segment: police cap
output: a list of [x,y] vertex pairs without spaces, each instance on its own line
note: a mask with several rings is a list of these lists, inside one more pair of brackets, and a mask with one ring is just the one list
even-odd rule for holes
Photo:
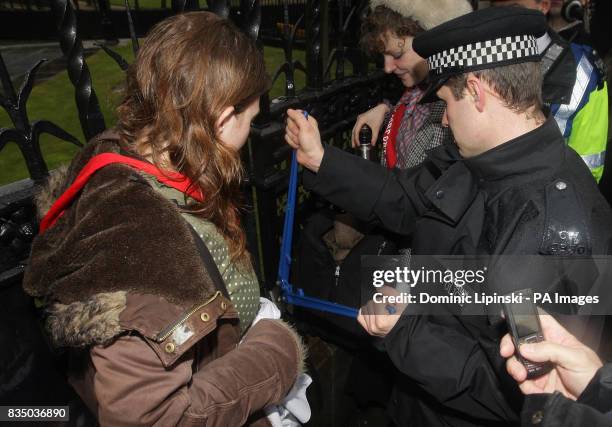
[[452,76],[468,72],[531,61],[540,61],[536,39],[547,31],[547,22],[545,16],[539,11],[518,7],[505,7],[503,8],[485,8],[459,17],[417,35],[413,42],[413,48],[418,55],[426,59],[428,64],[430,85],[420,102],[430,102],[435,99],[435,92]]

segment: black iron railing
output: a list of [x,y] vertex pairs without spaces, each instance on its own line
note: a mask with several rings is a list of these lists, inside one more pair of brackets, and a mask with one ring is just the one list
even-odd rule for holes
[[[290,151],[283,141],[285,110],[289,108],[305,108],[318,119],[323,137],[327,142],[341,145],[346,143],[356,116],[385,97],[391,99],[399,95],[400,89],[379,70],[368,73],[368,61],[348,35],[348,27],[359,20],[367,2],[343,0],[334,4],[334,23],[330,23],[330,3],[326,0],[310,0],[300,3],[289,0],[279,0],[280,23],[279,38],[282,44],[285,62],[276,70],[270,70],[275,79],[285,78],[285,96],[271,100],[266,96],[262,98],[261,113],[254,123],[244,158],[250,178],[244,190],[246,198],[252,207],[244,219],[250,245],[262,283],[268,288],[274,285],[287,180],[287,167]],[[49,173],[40,148],[39,139],[40,133],[47,132],[68,143],[78,144],[84,143],[47,120],[29,123],[26,106],[40,62],[31,69],[19,93],[15,91],[0,55],[0,74],[4,94],[0,99],[1,106],[8,111],[13,127],[0,130],[0,162],[3,147],[10,142],[18,145],[32,179],[0,188],[0,270],[10,282],[23,271],[31,241],[37,230],[37,222],[32,203],[33,187]],[[69,0],[53,0],[51,4],[62,50],[67,60],[67,72],[73,87],[79,122],[87,140],[106,128],[81,43],[81,28],[77,26],[77,13]],[[234,19],[238,25],[255,39],[261,35],[263,0],[241,0],[237,6],[235,0],[209,0],[208,9],[220,15]],[[132,39],[133,49],[137,50],[137,16],[131,16],[134,9],[126,0],[123,15],[127,33]],[[171,4],[174,13],[197,8],[199,3],[189,0],[173,0]],[[305,73],[307,87],[299,92],[295,86],[295,73]],[[108,47],[103,46],[123,70],[128,63]],[[306,50],[305,65],[293,58],[297,48]],[[306,196],[297,215],[308,206]],[[330,45],[330,29],[333,25],[335,37]],[[304,32],[304,40],[300,43],[297,39],[298,32]]]

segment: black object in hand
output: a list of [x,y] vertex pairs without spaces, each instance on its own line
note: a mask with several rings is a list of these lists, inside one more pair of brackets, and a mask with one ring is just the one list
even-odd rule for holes
[[358,149],[361,157],[367,160],[370,160],[370,153],[372,134],[372,129],[365,123],[360,130],[358,138],[359,140],[359,145]]
[[[527,379],[533,379],[548,373],[553,367],[552,363],[548,362],[534,362],[530,361],[523,356],[520,351],[520,346],[524,344],[542,342],[544,338],[537,308],[534,302],[533,290],[529,289],[523,289],[507,295],[509,302],[503,303],[502,306],[504,314],[515,348],[515,354],[526,369],[527,373]],[[518,296],[516,303],[513,296]]]

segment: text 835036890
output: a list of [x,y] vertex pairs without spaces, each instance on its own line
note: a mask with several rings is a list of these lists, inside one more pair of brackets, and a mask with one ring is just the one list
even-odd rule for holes
[[69,406],[0,406],[0,422],[5,421],[69,421]]

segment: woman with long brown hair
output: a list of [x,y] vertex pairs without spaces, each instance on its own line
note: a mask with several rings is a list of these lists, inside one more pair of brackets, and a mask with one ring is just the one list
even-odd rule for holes
[[259,97],[270,87],[262,56],[253,41],[228,21],[206,11],[176,15],[153,27],[128,72],[126,94],[118,110],[118,126],[89,142],[63,176],[55,176],[38,198],[42,229],[35,241],[23,286],[46,304],[46,324],[54,346],[67,348],[70,358],[68,379],[102,425],[212,425],[237,426],[247,423],[268,424],[263,409],[282,400],[294,384],[303,366],[300,338],[281,320],[254,320],[259,309],[259,289],[240,224],[240,183],[243,176],[239,150],[247,140],[252,119],[259,113]]

